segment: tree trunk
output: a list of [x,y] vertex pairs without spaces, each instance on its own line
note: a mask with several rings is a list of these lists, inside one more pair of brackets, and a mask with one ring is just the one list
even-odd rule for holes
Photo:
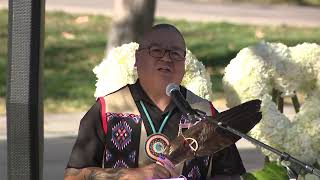
[[112,48],[120,45],[126,43],[139,41],[143,34],[153,25],[154,17],[155,12],[156,0],[114,0],[114,12],[112,26],[109,35],[107,50],[106,52]]

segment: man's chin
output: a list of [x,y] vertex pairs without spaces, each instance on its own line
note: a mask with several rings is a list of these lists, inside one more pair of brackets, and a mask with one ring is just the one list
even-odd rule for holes
[[155,82],[157,86],[163,86],[165,89],[167,85],[171,83],[173,83],[179,85],[180,85],[181,81],[179,81],[173,78],[164,76],[164,77],[157,78],[157,80]]

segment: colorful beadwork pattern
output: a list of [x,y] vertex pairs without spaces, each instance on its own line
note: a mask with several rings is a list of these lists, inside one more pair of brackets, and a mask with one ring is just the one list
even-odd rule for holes
[[115,168],[128,168],[128,165],[122,160],[117,160],[114,166],[112,167]]
[[181,115],[180,120],[181,125],[182,124],[188,122],[189,120],[183,115]]
[[129,155],[129,159],[133,164],[135,162],[136,156],[136,151],[132,151]]
[[153,134],[147,138],[145,146],[145,150],[148,157],[154,161],[157,161],[159,155],[163,153],[165,149],[169,144],[169,142],[168,137],[162,134]]
[[197,180],[201,178],[201,175],[200,170],[198,166],[194,166],[188,174],[188,180],[189,178],[192,179],[197,179]]
[[129,118],[133,120],[136,124],[138,124],[141,118],[141,117],[142,116],[133,114],[125,113],[117,113],[107,112],[107,121],[108,123],[111,119],[116,118],[120,118],[118,117],[125,118]]
[[122,150],[131,142],[131,136],[132,130],[130,126],[128,125],[126,121],[119,121],[112,129],[112,138],[111,140],[117,149],[121,151]]
[[112,154],[110,153],[111,152],[106,149],[105,152],[105,159],[106,161],[110,161],[112,158]]

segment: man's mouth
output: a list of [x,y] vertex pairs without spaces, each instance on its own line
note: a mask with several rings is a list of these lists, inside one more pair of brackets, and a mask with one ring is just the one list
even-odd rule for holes
[[170,68],[165,66],[163,66],[156,69],[159,71],[164,72],[172,72]]

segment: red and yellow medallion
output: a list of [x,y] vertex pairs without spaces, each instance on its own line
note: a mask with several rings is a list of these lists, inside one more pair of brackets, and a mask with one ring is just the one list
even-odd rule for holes
[[155,134],[151,134],[153,135],[149,136],[145,144],[145,148],[147,156],[154,161],[157,161],[158,157],[162,154],[163,154],[166,148],[169,144],[169,142],[168,137],[163,134],[157,133]]

